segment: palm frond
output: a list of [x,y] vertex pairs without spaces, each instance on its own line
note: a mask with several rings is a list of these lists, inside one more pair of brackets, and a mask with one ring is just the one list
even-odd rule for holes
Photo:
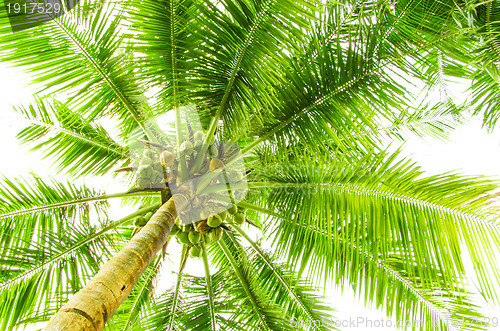
[[[252,275],[252,271],[248,263],[245,263],[245,256],[240,254],[232,241],[228,240],[219,240],[218,245],[223,252],[226,261],[233,270],[240,288],[244,291],[239,290],[241,312],[233,313],[234,320],[248,324],[255,328],[257,327],[264,330],[277,330],[289,327],[289,320],[288,315],[285,310],[270,301],[266,292],[261,289],[256,280]],[[228,248],[227,241],[233,248]]]
[[216,331],[216,324],[215,320],[216,320],[214,292],[213,290],[209,264],[205,242],[203,241],[201,242],[202,256],[205,272],[205,277],[208,299],[209,306],[210,324],[210,331]]
[[[261,279],[260,286],[265,288],[270,293],[274,293],[273,299],[275,303],[285,308],[287,312],[291,315],[296,324],[305,325],[309,326],[312,330],[326,330],[330,323],[332,309],[321,303],[321,297],[312,293],[314,289],[308,282],[297,278],[286,265],[277,263],[276,259],[254,242],[251,239],[245,232],[236,225],[232,225],[237,231],[252,247],[255,253],[249,256]],[[233,241],[237,239],[233,238]]]
[[[421,321],[420,330],[477,330],[484,329],[483,316],[480,309],[474,302],[464,283],[465,279],[464,275],[457,276],[455,284],[449,284],[447,279],[440,270],[438,265],[426,266],[424,273],[416,267],[418,263],[414,252],[401,246],[388,254],[387,258],[374,256],[372,252],[359,249],[352,243],[355,239],[344,240],[338,236],[330,235],[323,231],[313,228],[306,229],[302,226],[295,225],[295,230],[300,229],[298,236],[304,240],[304,247],[306,251],[311,251],[311,245],[314,241],[314,247],[330,247],[307,257],[311,266],[317,263],[323,263],[327,269],[331,269],[337,285],[342,289],[349,285],[370,307],[374,302],[377,307],[382,308],[388,316],[400,321]],[[412,261],[412,268],[407,265],[408,259]]]
[[[487,209],[485,203],[489,199],[488,193],[496,188],[496,183],[477,177],[463,177],[452,174],[424,177],[419,169],[407,161],[395,162],[395,154],[386,159],[384,154],[359,160],[327,158],[323,161],[313,160],[298,153],[288,166],[272,173],[256,169],[255,175],[267,181],[249,183],[249,187],[270,187],[267,203],[281,216],[295,221],[297,225],[282,223],[278,226],[277,244],[281,252],[287,251],[287,260],[296,263],[301,259],[301,269],[317,252],[302,250],[304,240],[314,240],[314,237],[303,238],[295,227],[301,225],[312,226],[334,237],[349,241],[361,249],[386,258],[389,253],[402,248],[411,249],[421,270],[419,277],[425,277],[425,266],[437,266],[449,284],[455,284],[464,270],[461,254],[462,250],[461,243],[465,244],[481,281],[483,293],[490,298],[496,298],[496,291],[487,285],[499,280],[494,260],[495,253],[490,247],[498,247],[499,234],[493,211]],[[324,263],[314,263],[313,274],[317,277],[322,274],[325,280],[331,277],[331,269],[324,269]],[[333,242],[319,251],[339,254]],[[413,262],[407,259],[409,271]],[[430,275],[429,281],[439,281]],[[493,276],[489,275],[486,268],[493,272]]]
[[[263,0],[241,1],[224,0],[220,7],[206,1],[202,7],[205,19],[204,24],[206,29],[203,36],[207,42],[202,48],[201,68],[197,70],[196,82],[202,87],[193,95],[208,102],[207,108],[217,119],[222,115],[225,125],[225,131],[229,133],[235,128],[244,128],[248,110],[273,101],[266,91],[266,85],[279,78],[278,65],[282,60],[282,48],[293,47],[302,34],[300,29],[307,29],[313,7],[312,3],[291,0],[283,1]],[[213,134],[217,122],[212,121],[211,129]],[[256,61],[265,65],[255,66]],[[209,86],[204,86],[203,82],[210,82]]]
[[109,198],[100,192],[84,187],[79,187],[68,183],[64,184],[53,180],[49,184],[34,174],[31,178],[11,179],[3,178],[0,187],[0,210],[1,234],[0,238],[1,244],[1,250],[7,250],[15,246],[26,247],[31,241],[43,246],[47,241],[46,234],[51,233],[61,233],[65,231],[65,227],[79,219],[83,220],[86,224],[90,224],[89,219],[92,211],[98,218],[102,218],[108,205],[105,199]]
[[[316,145],[317,149],[329,144],[331,149],[340,148],[346,151],[370,148],[374,141],[355,139],[375,130],[375,123],[386,121],[392,123],[394,114],[405,116],[412,97],[401,83],[406,74],[427,84],[430,75],[441,69],[435,69],[426,75],[414,69],[415,63],[425,58],[429,51],[439,50],[452,44],[463,31],[455,27],[443,33],[443,26],[447,27],[451,25],[453,8],[450,4],[436,5],[430,3],[397,2],[396,8],[388,9],[386,4],[379,3],[368,6],[363,3],[355,3],[345,7],[332,5],[316,23],[317,27],[307,40],[305,52],[289,58],[281,81],[269,88],[281,102],[261,111],[261,120],[256,112],[251,135],[257,138],[243,149],[244,153],[266,140],[274,139],[284,143],[297,140],[305,143],[319,138],[327,143]],[[436,12],[443,14],[437,18],[433,18]],[[403,33],[405,37],[400,39],[396,36]]]
[[181,259],[178,272],[177,277],[175,288],[173,294],[173,302],[170,309],[170,317],[168,321],[167,329],[168,331],[172,330],[172,328],[175,318],[177,312],[179,296],[180,293],[181,283],[183,275],[183,271],[186,265],[187,260],[189,252],[189,247],[184,244],[181,255]]
[[[9,329],[27,322],[31,323],[46,320],[55,311],[59,309],[68,298],[82,288],[86,281],[90,279],[98,270],[103,260],[110,257],[109,242],[104,238],[94,237],[95,229],[88,225],[81,227],[67,225],[65,231],[61,233],[50,233],[46,235],[47,244],[31,243],[26,247],[12,247],[3,251],[0,290],[2,318],[0,323],[2,329]],[[94,236],[93,240],[87,239]]]
[[56,160],[58,170],[65,170],[73,176],[96,175],[104,174],[121,161],[121,165],[126,165],[130,157],[128,149],[115,142],[100,124],[88,122],[82,118],[80,114],[73,112],[66,106],[54,100],[41,100],[26,107],[21,107],[16,110],[31,122],[29,126],[19,132],[18,137],[22,143],[33,145],[32,150],[42,150],[46,156]]
[[[137,126],[141,126],[144,132],[150,133],[144,122],[149,108],[143,103],[143,92],[135,82],[135,73],[130,61],[129,49],[123,47],[120,23],[122,17],[119,6],[112,2],[106,2],[89,15],[80,15],[78,10],[68,12],[56,19],[51,20],[39,26],[12,34],[7,20],[2,20],[0,43],[0,59],[22,67],[33,77],[33,82],[37,84],[44,93],[58,93],[69,97],[71,110],[89,119],[106,115],[111,115],[119,118],[124,129],[121,136],[126,137]],[[32,40],[29,46],[20,41],[28,39]],[[81,1],[84,5],[89,1]]]

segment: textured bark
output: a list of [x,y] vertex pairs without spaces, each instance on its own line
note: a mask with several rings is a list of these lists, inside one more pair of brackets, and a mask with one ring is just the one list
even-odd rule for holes
[[141,231],[133,237],[125,247],[104,265],[88,284],[71,298],[50,320],[44,330],[50,331],[75,330],[87,330],[98,331],[103,329],[107,320],[111,318],[119,306],[128,296],[142,274],[166,242],[177,215],[176,207],[181,210],[189,204],[188,194],[177,193],[158,209]]

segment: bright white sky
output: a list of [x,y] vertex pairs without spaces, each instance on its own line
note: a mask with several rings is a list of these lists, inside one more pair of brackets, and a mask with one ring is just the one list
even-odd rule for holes
[[[464,174],[498,176],[500,179],[500,129],[489,134],[481,128],[481,120],[475,119],[451,133],[449,141],[445,142],[428,138],[424,139],[414,136],[409,136],[404,152],[415,160],[430,174],[435,174],[453,170],[461,170]],[[0,139],[2,143],[4,156],[0,165],[0,174],[7,177],[24,175],[31,171],[43,176],[53,175],[60,180],[64,180],[61,175],[56,175],[51,168],[51,161],[41,161],[40,153],[28,153],[28,148],[17,143],[15,136],[24,126],[25,122],[12,112],[12,106],[21,102],[26,103],[32,98],[32,90],[28,86],[28,82],[18,70],[11,69],[0,63]],[[379,322],[386,317],[377,310],[364,308],[363,304],[353,299],[353,292],[348,288],[342,296],[339,292],[331,292],[329,302],[339,311],[334,314],[335,318],[345,321],[367,318]],[[86,180],[84,184],[104,189],[111,193],[122,191],[126,188],[111,181],[99,179],[94,181]],[[396,330],[396,328],[378,327],[371,328],[361,324],[356,327],[343,327],[344,330]],[[113,212],[116,219],[131,212],[130,208],[120,209],[116,200],[113,204]],[[186,272],[200,275],[199,270],[203,270],[190,258]],[[492,308],[485,316],[491,317],[500,317]],[[173,277],[169,275],[166,280],[162,281],[166,289]],[[178,265],[165,264],[175,272]],[[169,252],[174,255],[180,252]]]

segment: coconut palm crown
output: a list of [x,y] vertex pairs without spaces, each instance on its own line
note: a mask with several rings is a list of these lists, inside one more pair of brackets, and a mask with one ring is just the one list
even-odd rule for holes
[[[54,161],[56,171],[67,174],[68,182],[31,175],[20,178],[2,178],[0,186],[0,330],[14,330],[33,324],[54,330],[333,330],[339,317],[327,298],[331,286],[350,287],[366,304],[380,307],[388,316],[400,321],[422,320],[415,330],[480,330],[488,327],[477,298],[494,305],[499,302],[500,274],[496,260],[500,249],[499,210],[494,205],[498,183],[488,178],[450,173],[430,176],[400,151],[389,151],[383,137],[402,138],[402,129],[421,135],[445,137],[467,111],[484,118],[484,127],[492,129],[500,116],[499,61],[500,1],[406,0],[324,1],[280,0],[134,0],[120,1],[82,0],[72,9],[37,26],[19,26],[15,33],[6,10],[0,12],[0,59],[29,73],[37,93],[33,102],[16,107],[16,111],[31,122],[17,137]],[[174,286],[166,291],[155,291],[170,250],[177,245],[182,247]],[[129,188],[123,192],[106,192],[71,181],[84,176],[111,176]],[[124,204],[135,205],[138,211],[119,220],[110,219],[108,199],[122,199]],[[456,77],[469,83],[470,99],[460,104],[449,95],[449,82]],[[203,277],[182,272],[189,263],[198,263],[205,272]],[[168,116],[173,130],[165,130],[156,120]],[[187,112],[197,118],[195,122],[185,120]],[[202,194],[219,197],[213,200],[198,197]]]

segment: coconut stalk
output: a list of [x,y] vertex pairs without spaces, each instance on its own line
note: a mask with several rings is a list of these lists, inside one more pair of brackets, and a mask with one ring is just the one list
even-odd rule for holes
[[106,263],[87,285],[73,296],[49,321],[44,330],[49,331],[98,331],[103,330],[105,324],[114,314],[119,306],[127,297],[143,273],[166,242],[177,216],[177,209],[182,210],[190,203],[190,195],[179,191],[160,207],[138,234],[135,235],[125,247]]

